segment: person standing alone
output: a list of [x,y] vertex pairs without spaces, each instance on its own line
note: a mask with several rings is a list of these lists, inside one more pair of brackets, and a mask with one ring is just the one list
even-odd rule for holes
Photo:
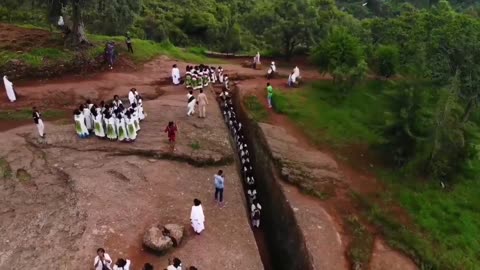
[[198,96],[197,95],[197,99],[199,106],[199,117],[201,118],[205,118],[206,116],[206,105],[208,105],[208,101],[207,97],[205,93],[203,93],[203,89],[200,89],[200,92]]
[[33,107],[33,115],[32,113],[33,119],[37,127],[38,132],[40,136],[40,137],[44,138],[45,135],[44,130],[44,126],[43,121],[42,121],[40,112],[38,111],[36,107]]
[[130,34],[128,31],[126,34],[126,43],[128,51],[129,52],[133,54],[134,53],[132,44],[132,40],[130,36]]
[[272,102],[273,92],[273,88],[270,83],[267,83],[267,96],[268,104],[268,108],[272,108]]
[[215,193],[214,198],[215,196],[215,201],[219,203],[222,207],[223,205],[223,198],[224,184],[225,180],[223,175],[223,171],[221,170],[219,170],[217,174],[214,175]]

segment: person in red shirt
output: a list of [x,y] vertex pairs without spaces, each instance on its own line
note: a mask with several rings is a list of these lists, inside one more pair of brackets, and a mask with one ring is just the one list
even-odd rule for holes
[[169,140],[170,146],[172,151],[175,151],[175,148],[176,134],[178,131],[177,125],[172,121],[170,121],[166,128],[164,132],[166,132]]

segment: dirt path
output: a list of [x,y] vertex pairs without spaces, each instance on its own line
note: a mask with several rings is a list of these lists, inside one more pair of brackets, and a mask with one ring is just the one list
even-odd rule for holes
[[[284,188],[295,210],[299,211],[303,208],[309,218],[307,219],[301,215],[297,215],[297,219],[303,224],[304,232],[307,236],[307,246],[316,228],[312,228],[312,222],[317,224],[325,231],[335,231],[336,239],[317,237],[309,247],[311,252],[318,251],[318,255],[324,256],[321,260],[323,264],[320,269],[341,269],[341,262],[326,257],[345,257],[353,236],[345,228],[345,219],[359,214],[359,206],[351,199],[350,192],[354,191],[366,196],[372,196],[384,192],[384,187],[369,170],[372,165],[366,155],[366,149],[349,149],[340,153],[326,146],[320,147],[312,143],[302,130],[284,115],[278,114],[268,109],[268,121],[271,126],[281,127],[265,137],[288,141],[297,147],[306,151],[301,154],[315,156],[317,151],[335,163],[337,167],[336,171],[342,176],[334,184],[335,196],[327,200],[321,202],[300,192],[294,187],[288,184],[284,184]],[[382,237],[376,232],[375,228],[367,225],[370,232],[374,237],[370,265],[361,269],[417,269],[414,263],[403,254],[388,247]],[[265,87],[268,80],[263,77],[266,71],[256,71],[255,78],[239,81],[237,84],[242,96],[249,95],[255,95],[266,108],[267,101]],[[279,68],[280,73],[284,75],[269,81],[275,89],[282,89],[286,91],[301,91],[301,88],[287,88],[286,79],[289,69]],[[307,81],[329,79],[306,66],[301,66],[302,80]],[[288,146],[288,150],[284,155],[278,154],[281,164],[285,155],[295,155],[292,146]],[[354,167],[338,156],[346,156],[358,164]],[[316,219],[308,212],[313,210],[318,215]],[[321,164],[323,158],[317,156],[316,160]],[[276,147],[274,143],[269,143],[274,152]],[[402,215],[402,209],[395,209]],[[262,128],[268,134],[268,129]],[[325,212],[322,217],[321,211]],[[288,164],[283,169],[288,168]]]

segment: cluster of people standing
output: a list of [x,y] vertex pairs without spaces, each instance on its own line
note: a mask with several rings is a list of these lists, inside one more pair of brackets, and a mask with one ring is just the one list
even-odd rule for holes
[[88,99],[85,104],[81,104],[74,112],[74,116],[75,130],[80,138],[86,138],[93,134],[99,138],[106,138],[113,141],[134,142],[140,129],[140,122],[145,119],[146,115],[143,106],[142,98],[134,87],[129,91],[129,106],[124,106],[122,100],[115,94],[113,101],[107,104],[102,100],[99,105],[93,103]]
[[[131,270],[133,269],[131,260],[122,258],[117,259],[117,261],[112,265],[112,260],[109,254],[107,254],[103,248],[97,248],[97,255],[94,259],[94,270]],[[182,261],[178,258],[169,259],[167,268],[162,268],[165,270],[198,270],[196,267],[192,266],[186,268],[182,268]],[[142,270],[155,270],[154,266],[149,263],[145,263],[142,268]],[[136,267],[135,269],[140,269]]]

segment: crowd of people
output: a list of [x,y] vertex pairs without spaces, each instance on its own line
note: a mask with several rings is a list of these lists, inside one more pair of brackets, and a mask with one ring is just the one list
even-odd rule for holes
[[[250,209],[252,226],[259,228],[262,208],[259,202],[254,175],[254,170],[250,158],[249,148],[243,133],[243,124],[238,120],[234,109],[231,95],[225,89],[220,95],[223,114],[225,121],[228,126],[233,138],[234,138],[241,163],[241,168],[242,176],[247,188],[248,204],[248,208]],[[220,200],[223,200],[223,182],[222,185],[222,190]],[[217,199],[217,189],[214,197]],[[218,174],[222,174],[221,170]],[[216,189],[217,187],[217,179],[216,181]],[[218,178],[216,174],[215,179]]]
[[80,138],[87,138],[93,134],[97,137],[102,139],[106,138],[112,141],[131,142],[135,141],[140,130],[140,122],[144,120],[146,116],[143,106],[142,98],[134,87],[129,91],[129,106],[124,106],[122,100],[116,94],[111,102],[107,104],[102,100],[99,105],[93,103],[89,100],[82,104],[74,112],[74,120],[76,132]]
[[[131,260],[122,258],[117,259],[117,261],[112,265],[112,260],[109,254],[105,252],[104,248],[98,248],[96,257],[94,259],[94,270],[131,270],[133,269]],[[183,269],[182,262],[180,259],[176,257],[168,260],[168,266],[161,270],[198,270],[196,267],[192,266]],[[155,267],[150,263],[145,263],[142,268],[142,270],[155,270]],[[138,267],[134,269],[139,269]]]

